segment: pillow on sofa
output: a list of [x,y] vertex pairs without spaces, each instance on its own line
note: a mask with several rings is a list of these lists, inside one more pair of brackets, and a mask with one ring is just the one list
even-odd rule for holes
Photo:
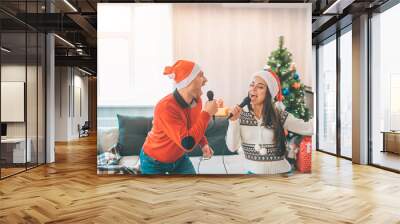
[[[229,151],[229,150],[226,145],[226,141],[225,139],[227,130],[229,123],[226,119],[225,117],[216,117],[215,119],[215,123],[213,123],[213,120],[210,120],[205,134],[210,146],[213,148],[215,156],[220,155],[238,155],[236,154],[238,153]],[[189,156],[202,156],[202,152],[200,149],[200,147],[196,146],[196,147],[193,151],[189,153]]]
[[120,151],[120,156],[126,156],[139,155],[141,148],[143,145],[145,140],[148,133],[152,127],[152,118],[148,117],[137,117],[121,115],[117,115],[119,127],[119,134],[118,143]]
[[114,145],[118,142],[118,129],[116,128],[98,128],[97,135],[97,144],[98,154],[100,154],[104,152],[106,152],[112,149]]

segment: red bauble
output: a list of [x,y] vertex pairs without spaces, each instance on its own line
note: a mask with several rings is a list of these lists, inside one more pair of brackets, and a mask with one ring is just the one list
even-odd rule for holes
[[296,82],[292,84],[292,87],[295,89],[299,89],[301,85],[300,84],[299,82]]

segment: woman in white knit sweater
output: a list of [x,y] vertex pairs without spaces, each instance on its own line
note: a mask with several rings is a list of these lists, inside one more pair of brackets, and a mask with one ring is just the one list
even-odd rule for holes
[[233,152],[239,150],[239,154],[243,154],[246,159],[244,166],[245,170],[249,173],[258,174],[276,174],[289,172],[291,167],[285,156],[286,152],[285,135],[285,129],[303,135],[313,135],[313,124],[311,120],[307,122],[296,118],[293,115],[286,112],[281,101],[282,97],[280,83],[278,77],[273,73],[269,71],[261,71],[254,74],[249,87],[249,91],[250,103],[247,108],[241,108],[237,105],[229,111],[234,115],[230,118],[226,141],[229,150]]

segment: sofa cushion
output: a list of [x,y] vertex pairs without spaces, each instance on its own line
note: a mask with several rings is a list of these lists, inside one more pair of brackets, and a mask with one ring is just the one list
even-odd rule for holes
[[107,152],[112,149],[114,145],[118,142],[118,129],[116,128],[98,128],[97,138],[97,142],[98,154],[100,154],[104,152]]
[[137,117],[121,115],[117,115],[119,128],[119,134],[118,143],[120,151],[120,156],[126,156],[139,155],[141,148],[143,145],[145,140],[148,133],[152,127],[152,118],[148,117]]

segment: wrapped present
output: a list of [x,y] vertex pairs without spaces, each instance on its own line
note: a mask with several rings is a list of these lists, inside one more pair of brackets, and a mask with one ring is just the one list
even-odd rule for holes
[[299,148],[299,152],[298,150],[296,164],[297,170],[303,173],[307,173],[311,172],[312,146],[312,141],[311,136],[305,136],[300,143]]

